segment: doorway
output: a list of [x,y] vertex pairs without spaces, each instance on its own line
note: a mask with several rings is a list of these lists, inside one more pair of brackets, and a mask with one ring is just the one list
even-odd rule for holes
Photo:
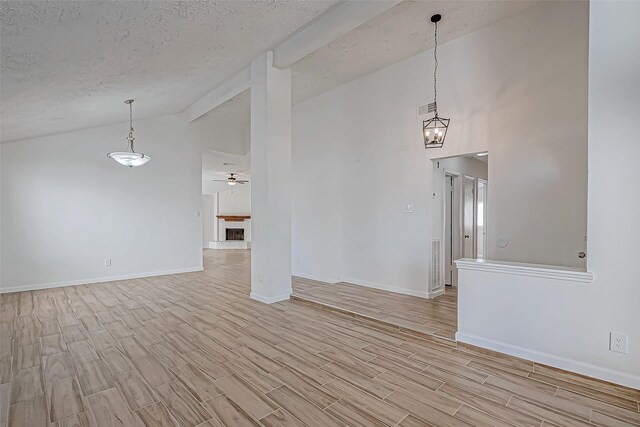
[[457,270],[455,266],[455,261],[462,258],[487,258],[487,229],[486,225],[488,198],[488,157],[485,152],[483,155],[471,154],[439,159],[434,160],[434,192],[433,197],[435,205],[434,219],[439,217],[443,220],[434,222],[434,240],[441,240],[441,277],[438,283],[433,283],[433,289],[439,290],[439,295],[449,287],[457,287]]

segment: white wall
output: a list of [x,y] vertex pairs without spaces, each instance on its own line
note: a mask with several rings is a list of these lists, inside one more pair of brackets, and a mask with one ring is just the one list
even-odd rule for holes
[[[126,148],[126,123],[1,144],[2,226],[1,256],[3,267],[1,280],[2,292],[60,284],[93,282],[122,277],[135,277],[169,272],[201,269],[201,218],[195,215],[201,210],[201,141],[187,124],[172,115],[136,122],[136,148],[152,157],[151,161],[140,168],[127,168],[106,157],[106,153]],[[105,267],[105,258],[112,258],[112,267]]]
[[[432,51],[425,52],[294,106],[293,118],[294,198],[293,221],[294,273],[303,276],[346,280],[426,296],[431,234],[431,158],[490,150],[491,207],[488,217],[490,256],[499,259],[579,266],[578,251],[583,250],[586,227],[586,135],[588,3],[582,2],[544,2],[512,17],[445,44],[439,50],[439,112],[452,120],[444,149],[425,150],[421,140],[421,120],[416,117],[417,107],[432,101]],[[507,249],[499,251],[494,245],[499,234],[512,240]],[[402,214],[402,205],[412,203],[416,206],[413,214]]]
[[204,194],[202,196],[202,248],[209,248],[209,242],[215,240],[215,231],[217,224],[217,220],[215,210],[216,197],[214,195]]
[[3,182],[2,173],[2,151],[0,148],[0,289],[2,286],[2,264],[1,247],[2,237],[3,223],[2,218],[4,210],[2,207],[4,204],[2,195],[3,191],[2,180]]
[[[212,195],[216,194],[222,191],[226,191],[230,188],[226,182],[214,181],[213,178],[207,178],[202,179],[202,190],[203,194],[207,194]],[[214,177],[216,179],[225,179],[227,178],[219,175]],[[203,155],[207,154],[203,151]]]
[[[640,289],[638,282],[637,250],[640,239],[640,192],[633,189],[640,180],[640,169],[636,166],[640,155],[638,140],[638,118],[640,114],[640,55],[629,54],[626,48],[631,40],[640,41],[640,27],[637,22],[640,15],[640,3],[591,1],[589,88],[589,152],[588,269],[596,274],[596,282],[589,288],[587,305],[596,316],[589,315],[582,327],[586,353],[594,363],[617,368],[637,376],[635,387],[640,389]],[[629,333],[629,354],[625,356],[606,351],[606,341],[610,330]],[[631,189],[617,183],[631,183]]]
[[[637,24],[640,8],[640,2],[614,2],[592,1],[590,5],[589,112],[589,143],[588,268],[596,277],[592,283],[561,282],[535,278],[514,278],[501,274],[463,272],[460,278],[459,338],[482,345],[640,389],[640,287],[638,281],[637,250],[640,239],[640,193],[626,184],[640,182],[640,169],[636,166],[640,155],[637,132],[637,123],[640,113],[640,56],[630,54],[628,48],[631,40],[640,40],[640,28]],[[608,351],[610,331],[628,334],[628,354],[621,354]]]
[[[348,122],[347,105],[335,105],[336,100],[330,96],[316,97],[311,103],[299,104],[294,107],[292,114],[292,189],[293,193],[292,208],[292,274],[328,282],[339,282],[342,269],[343,238],[342,233],[343,195],[343,177],[344,173],[342,147],[346,133],[351,128]],[[321,111],[323,116],[321,121],[314,115]]]
[[218,193],[218,201],[219,215],[226,214],[231,215],[235,214],[242,215],[246,215],[251,213],[251,186],[250,182],[245,184],[232,186],[226,185],[226,188]]
[[[215,215],[251,215],[251,183],[233,186],[225,185],[222,190],[216,193],[218,213]],[[240,222],[229,222],[216,218],[217,238],[211,240],[226,241],[226,228],[244,228],[244,240],[251,243],[251,219]]]
[[245,122],[242,114],[238,113],[239,119],[235,120],[231,119],[228,115],[217,115],[213,110],[190,123],[193,130],[202,143],[203,149],[214,151],[239,155],[244,155],[249,152],[250,140],[250,126],[248,121]]

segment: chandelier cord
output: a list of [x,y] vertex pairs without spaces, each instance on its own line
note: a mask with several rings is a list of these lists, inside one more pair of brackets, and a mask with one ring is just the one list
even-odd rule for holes
[[435,37],[434,54],[434,104],[435,114],[437,117],[437,67],[438,69],[437,51],[438,43],[437,36],[438,30],[437,32],[438,25],[437,21],[436,23],[435,21],[435,34],[434,39]]
[[129,102],[130,112],[130,130],[128,138],[129,146],[131,148],[131,152],[135,154],[134,147],[134,139],[135,139],[133,135],[134,129],[132,123],[132,102]]

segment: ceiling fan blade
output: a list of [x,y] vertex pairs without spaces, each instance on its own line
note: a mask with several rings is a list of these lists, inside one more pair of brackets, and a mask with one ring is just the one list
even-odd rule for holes
[[225,179],[223,180],[214,180],[212,181],[219,182],[227,182],[229,181]]
[[236,180],[237,183],[242,183],[242,184],[251,182],[247,180]]

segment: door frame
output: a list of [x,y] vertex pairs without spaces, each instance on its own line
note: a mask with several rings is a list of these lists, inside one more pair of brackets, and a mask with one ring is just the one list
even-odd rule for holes
[[[442,194],[446,193],[446,179],[449,175],[453,180],[452,211],[452,220],[451,241],[452,281],[451,286],[456,287],[458,283],[457,270],[453,262],[460,257],[462,248],[464,243],[462,230],[463,226],[462,219],[462,174],[455,171],[444,169],[444,174],[445,180],[443,181]],[[442,197],[442,235],[446,250],[446,243],[444,237],[446,234],[446,213],[447,209],[446,202],[446,197]],[[443,257],[445,275],[443,284],[446,284],[446,274],[448,266],[446,264],[446,257]],[[457,229],[457,237],[455,232]]]
[[477,258],[477,252],[478,242],[477,238],[478,234],[478,199],[479,187],[481,183],[485,186],[485,190],[483,206],[483,228],[484,232],[483,245],[483,259],[487,259],[488,244],[487,239],[487,222],[488,200],[488,180],[480,178],[476,178],[475,188],[474,203],[474,236],[475,234],[474,243],[474,257]]

